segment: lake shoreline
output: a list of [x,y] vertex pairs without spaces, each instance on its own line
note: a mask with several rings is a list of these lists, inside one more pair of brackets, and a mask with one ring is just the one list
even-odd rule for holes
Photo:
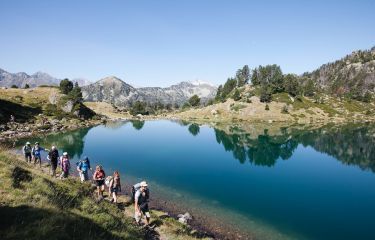
[[[220,221],[213,219],[202,218],[196,215],[192,215],[193,219],[188,222],[187,227],[192,229],[195,233],[194,234],[200,238],[209,238],[221,240],[238,239],[253,239],[247,236],[242,233],[238,230],[231,229],[222,222],[219,228]],[[163,213],[163,215],[171,217],[177,221],[178,221],[178,215],[186,213],[186,209],[173,202],[167,202],[167,200],[156,194],[152,194],[150,204],[150,210],[156,210]],[[131,185],[129,183],[125,183],[122,191],[120,195],[124,195],[130,197],[131,195]],[[70,176],[69,177],[79,181],[79,175],[73,163],[72,166]],[[19,149],[12,149],[11,152],[15,154],[21,158],[24,156],[21,154]],[[50,167],[45,166],[43,171],[43,167],[40,171],[44,172]],[[41,164],[48,164],[45,160]]]
[[[151,192],[150,208],[163,212],[168,215],[178,220],[178,214],[184,214],[187,212],[191,214],[193,219],[188,222],[188,225],[198,232],[200,236],[211,237],[215,239],[221,239],[225,240],[234,239],[254,239],[254,236],[251,235],[224,222],[219,219],[216,219],[210,216],[203,212],[197,213],[192,206],[185,206],[174,201],[169,201],[158,194],[154,194]],[[131,190],[131,185],[125,182],[125,194],[131,196],[130,188]]]

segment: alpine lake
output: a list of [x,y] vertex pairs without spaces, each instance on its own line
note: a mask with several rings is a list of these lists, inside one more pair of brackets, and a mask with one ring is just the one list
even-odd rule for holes
[[120,172],[122,183],[129,185],[145,179],[150,185],[152,197],[164,203],[166,209],[173,205],[183,213],[188,210],[196,220],[202,224],[209,222],[217,228],[231,229],[239,232],[238,238],[271,239],[370,239],[375,239],[375,126],[368,124],[352,124],[340,126],[331,125],[313,128],[298,126],[283,127],[246,124],[240,125],[202,125],[181,121],[156,120],[152,121],[120,121],[65,133],[58,133],[39,138],[25,139],[31,141],[39,141],[43,147],[50,148],[54,143],[61,153],[66,150],[72,158],[72,171],[75,171],[75,162],[84,156],[89,156],[93,168],[98,164],[102,164],[108,176],[116,169]]

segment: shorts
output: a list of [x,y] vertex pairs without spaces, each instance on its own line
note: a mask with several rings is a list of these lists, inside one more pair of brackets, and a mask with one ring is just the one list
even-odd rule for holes
[[140,211],[141,213],[136,212],[134,216],[134,217],[137,223],[138,222],[139,222],[142,216],[143,215],[147,217],[145,218],[149,218],[151,217],[149,212],[148,205],[144,207],[140,207]]
[[104,179],[102,180],[96,180],[95,182],[97,187],[100,187],[104,185]]
[[88,172],[86,171],[84,172],[79,172],[80,178],[82,182],[85,181],[89,180],[88,179]]
[[119,191],[119,188],[117,187],[112,187],[110,190],[111,193],[116,193],[116,195]]
[[32,157],[31,153],[25,153],[24,155],[26,159],[30,159],[30,161]]

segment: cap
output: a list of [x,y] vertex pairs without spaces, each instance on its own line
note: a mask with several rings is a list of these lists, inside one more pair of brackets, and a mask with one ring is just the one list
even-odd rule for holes
[[148,185],[146,181],[142,181],[140,184],[141,187],[147,187]]
[[65,152],[64,151],[63,156],[67,156],[68,154],[69,153]]

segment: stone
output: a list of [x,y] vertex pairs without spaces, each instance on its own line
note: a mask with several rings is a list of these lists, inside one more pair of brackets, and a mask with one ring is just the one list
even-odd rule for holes
[[217,110],[213,109],[212,111],[211,109],[211,114],[213,115],[217,115],[218,114]]
[[72,110],[74,106],[74,105],[73,101],[67,101],[65,105],[61,108],[65,113],[70,113]]

